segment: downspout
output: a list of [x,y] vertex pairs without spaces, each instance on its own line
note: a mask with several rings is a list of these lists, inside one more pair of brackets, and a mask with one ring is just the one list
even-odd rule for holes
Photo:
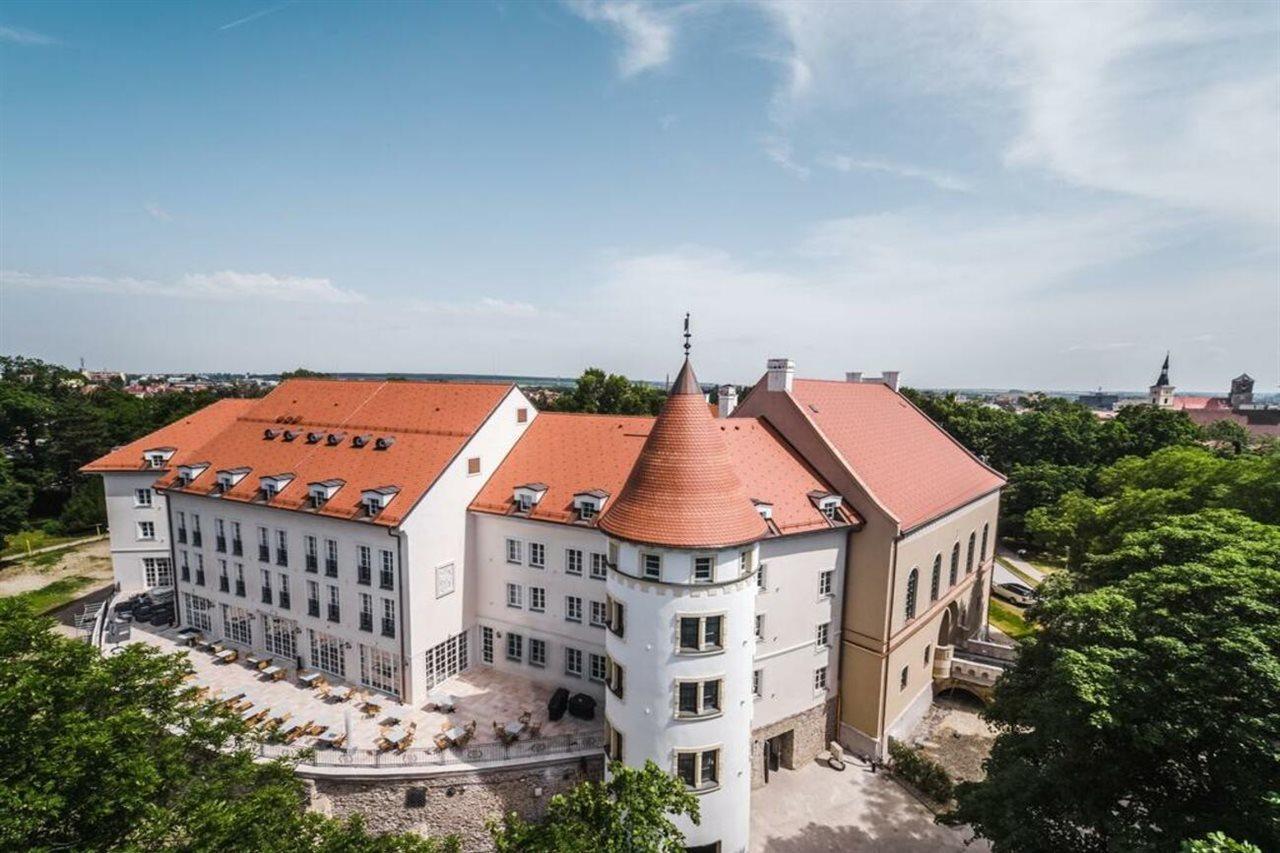
[[387,529],[387,533],[396,540],[397,565],[396,569],[397,595],[399,602],[399,639],[401,663],[401,701],[407,704],[407,688],[408,680],[407,675],[412,664],[407,650],[407,639],[409,620],[409,614],[405,605],[404,552],[404,540],[399,527],[392,527]]

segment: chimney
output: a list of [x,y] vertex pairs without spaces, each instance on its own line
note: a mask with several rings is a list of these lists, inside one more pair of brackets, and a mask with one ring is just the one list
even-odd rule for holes
[[898,392],[899,386],[899,379],[900,371],[882,371],[882,381],[891,389]]
[[723,419],[729,417],[738,404],[738,397],[735,385],[721,385],[718,391],[718,417]]
[[794,370],[794,364],[789,358],[776,358],[767,360],[767,390],[771,392],[780,391],[791,392],[793,388]]
[[845,377],[846,382],[853,383],[857,383],[861,382],[863,373],[860,371],[849,371],[851,372],[846,372]]

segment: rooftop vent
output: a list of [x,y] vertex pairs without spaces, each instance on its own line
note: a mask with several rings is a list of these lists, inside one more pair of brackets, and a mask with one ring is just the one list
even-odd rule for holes
[[283,439],[286,441],[294,441],[300,434],[299,430],[288,429],[283,432]]
[[327,435],[326,440],[326,444],[329,446],[336,446],[340,444],[345,436],[345,432],[332,432]]
[[376,439],[375,444],[375,449],[380,450],[385,450],[390,448],[395,443],[395,436],[384,436]]
[[307,433],[306,440],[307,444],[315,444],[320,442],[323,437],[323,433],[321,432],[311,431]]
[[370,434],[356,435],[352,439],[352,446],[356,448],[360,448],[366,445],[372,437]]
[[263,435],[264,439],[269,440],[274,440],[280,432],[273,428],[265,428]]

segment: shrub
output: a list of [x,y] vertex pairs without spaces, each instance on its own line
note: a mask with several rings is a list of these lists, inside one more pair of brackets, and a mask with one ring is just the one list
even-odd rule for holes
[[938,803],[946,804],[952,799],[954,784],[949,773],[942,765],[925,755],[921,750],[890,737],[889,746],[892,772]]

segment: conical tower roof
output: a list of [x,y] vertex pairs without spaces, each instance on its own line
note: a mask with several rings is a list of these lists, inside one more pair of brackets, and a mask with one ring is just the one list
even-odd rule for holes
[[714,548],[738,546],[758,540],[767,533],[767,526],[742,486],[733,467],[723,433],[711,415],[687,356],[619,497],[600,518],[599,527],[615,537],[643,544],[682,548]]
[[1161,372],[1156,382],[1156,386],[1167,386],[1171,384],[1169,380],[1169,354],[1167,351],[1162,367]]

